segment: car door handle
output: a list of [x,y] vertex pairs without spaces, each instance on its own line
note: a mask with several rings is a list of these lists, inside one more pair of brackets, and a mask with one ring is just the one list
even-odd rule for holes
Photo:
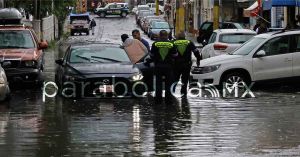
[[285,58],[285,62],[291,62],[292,60],[293,59],[287,58]]

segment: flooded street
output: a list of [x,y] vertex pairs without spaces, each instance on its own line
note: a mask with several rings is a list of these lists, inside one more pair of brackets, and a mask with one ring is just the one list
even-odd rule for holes
[[[34,156],[39,157],[55,157],[126,156],[226,156],[300,156],[300,90],[295,90],[292,86],[273,89],[257,89],[253,92],[257,98],[233,99],[209,98],[189,98],[185,100],[178,98],[173,106],[155,105],[152,96],[141,99],[108,99],[86,100],[68,100],[60,97],[48,98],[43,102],[42,90],[34,88],[22,89],[13,89],[12,98],[9,102],[1,102],[0,109],[0,157]],[[80,36],[70,37],[69,41],[78,41],[83,40],[121,43],[120,35],[124,33],[131,34],[132,30],[137,28],[134,17],[130,16],[124,19],[116,17],[101,19],[96,17],[97,27],[95,36]],[[55,61],[58,55],[56,51],[50,50],[46,53],[46,66],[45,71],[46,81],[54,81]]]

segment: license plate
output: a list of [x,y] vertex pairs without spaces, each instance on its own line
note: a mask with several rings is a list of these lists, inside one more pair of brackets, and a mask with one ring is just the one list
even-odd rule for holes
[[102,93],[113,93],[113,85],[103,85],[99,86],[99,91]]

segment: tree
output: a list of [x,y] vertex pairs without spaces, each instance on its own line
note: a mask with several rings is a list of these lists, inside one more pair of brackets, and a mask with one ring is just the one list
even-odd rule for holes
[[62,36],[64,32],[63,32],[65,21],[67,17],[71,11],[70,8],[74,7],[76,4],[76,0],[54,0],[54,8],[53,12],[56,17],[57,17],[58,21],[58,29],[59,31],[58,34],[60,38]]
[[[58,21],[59,38],[63,35],[63,28],[65,21],[67,17],[71,11],[70,8],[74,7],[76,4],[76,0],[37,0],[38,4],[35,6],[35,0],[9,0],[7,1],[6,2],[6,7],[23,8],[26,12],[31,14],[34,15],[35,13],[35,7],[36,7],[38,12],[36,17],[33,18],[38,19],[40,19],[52,14],[53,14],[57,17]],[[52,1],[54,6],[52,9]]]

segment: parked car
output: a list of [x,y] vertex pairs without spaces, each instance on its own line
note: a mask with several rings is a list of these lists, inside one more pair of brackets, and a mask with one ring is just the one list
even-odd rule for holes
[[[199,34],[197,38],[198,43],[203,43],[203,41],[208,41],[210,37],[213,32],[213,22],[208,22],[209,21],[202,23],[202,24],[199,29]],[[244,29],[244,26],[238,23],[230,22],[224,22],[219,24],[219,29]]]
[[134,7],[131,12],[136,15],[138,10],[138,8],[136,7]]
[[[10,95],[10,90],[7,79],[5,72],[0,63],[0,101],[2,101],[8,99]],[[2,61],[2,64],[6,64],[8,63],[3,63]]]
[[150,16],[147,16],[142,18],[141,21],[141,29],[145,32],[146,32],[145,29],[147,29],[149,26],[149,20],[154,19],[158,19],[163,20],[163,17],[159,16],[154,16],[156,15],[152,16],[154,15]]
[[[14,10],[6,9],[0,11],[0,19],[2,23],[0,24],[0,57],[4,63],[3,62],[2,66],[5,71],[7,78],[9,82],[27,83],[36,83],[40,86],[43,82],[44,58],[44,49],[46,49],[48,45],[47,42],[40,42],[37,37],[35,33],[31,27],[27,27],[21,24],[16,23],[17,19],[10,17],[11,19],[6,19],[2,17],[6,15],[12,16],[19,13]],[[1,24],[6,24],[2,26]]]
[[140,11],[138,14],[136,24],[137,22],[137,25],[141,27],[141,22],[142,18],[149,16],[153,16],[155,14],[151,11]]
[[203,59],[213,57],[219,55],[226,54],[233,51],[245,42],[256,35],[256,32],[253,31],[248,29],[217,29],[219,30],[215,30],[208,41],[207,45],[206,46],[204,42],[204,46],[201,51],[202,57]]
[[[103,43],[82,43],[84,44],[77,43],[69,46],[63,58],[56,60],[58,66],[56,70],[55,79],[56,83],[62,93],[63,89],[70,88],[67,83],[74,83],[76,86],[76,93],[74,97],[93,97],[97,96],[101,97],[102,94],[106,94],[111,97],[114,94],[121,96],[124,92],[128,96],[132,95],[134,91],[138,93],[142,93],[146,91],[143,85],[142,88],[134,87],[136,90],[132,90],[135,83],[143,80],[143,76],[139,69],[135,66],[131,62],[127,54],[124,49],[120,48],[120,45],[115,44]],[[82,84],[86,84],[83,89]],[[123,86],[126,85],[127,89]]]
[[149,6],[147,5],[138,5],[136,14],[137,14],[141,11],[151,11]]
[[159,36],[160,31],[165,30],[169,33],[169,38],[172,39],[172,29],[168,23],[169,22],[161,21],[155,21],[151,22],[149,31],[149,35],[151,40],[157,39]]
[[144,31],[148,36],[149,38],[150,36],[149,37],[150,28],[150,24],[155,21],[165,22],[165,20],[161,18],[156,18],[152,19],[147,19],[143,25],[145,26],[143,26],[144,28],[143,27]]
[[86,13],[82,14],[70,14],[70,32],[73,37],[75,34],[76,33],[86,33],[84,34],[89,35],[90,20],[90,16],[89,13]]
[[[150,8],[151,11],[155,13],[156,13],[156,3],[147,3],[147,4]],[[160,5],[159,6],[159,13],[161,16],[164,12],[164,7]]]
[[220,86],[224,84],[227,89],[233,89],[234,87],[253,82],[259,82],[266,81],[271,82],[280,80],[281,81],[285,81],[294,78],[299,78],[300,74],[300,31],[288,31],[286,32],[275,32],[257,35],[245,43],[231,54],[218,56],[202,60],[199,67],[193,66],[191,72],[191,81]]
[[129,13],[129,11],[128,4],[126,3],[110,3],[105,6],[106,7],[102,7],[96,8],[96,9],[95,13],[102,18],[106,17],[108,15],[118,15],[122,17],[126,17]]

